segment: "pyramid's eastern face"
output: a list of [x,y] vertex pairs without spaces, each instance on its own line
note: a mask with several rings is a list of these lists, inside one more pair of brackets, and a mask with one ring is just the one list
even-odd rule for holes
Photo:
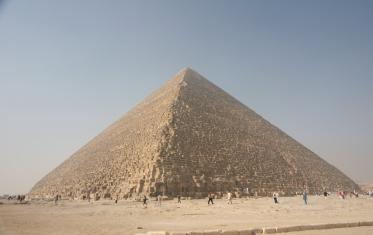
[[31,196],[51,196],[57,194],[77,198],[92,192],[102,197],[110,197],[115,194],[125,197],[141,194],[155,195],[160,193],[170,195],[201,196],[209,192],[244,191],[252,194],[265,195],[277,190],[289,194],[306,189],[312,192],[327,190],[351,190],[359,188],[354,182],[337,169],[274,126],[221,89],[190,69],[184,69],[163,86],[141,102],[120,119],[105,130],[36,184],[30,192]]

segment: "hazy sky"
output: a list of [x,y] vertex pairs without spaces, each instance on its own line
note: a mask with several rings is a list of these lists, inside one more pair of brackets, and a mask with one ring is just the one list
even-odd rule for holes
[[176,1],[88,1],[66,0],[0,1],[0,193],[25,193],[42,177],[58,165],[87,142],[182,68],[188,66],[193,68],[309,148],[359,182],[373,182],[373,1],[323,1]]

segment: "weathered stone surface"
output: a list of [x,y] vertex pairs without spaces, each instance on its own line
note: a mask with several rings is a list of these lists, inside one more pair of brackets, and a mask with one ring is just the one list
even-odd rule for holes
[[250,109],[191,69],[184,69],[173,78],[79,150],[63,163],[42,179],[32,188],[30,195],[34,197],[52,196],[58,193],[64,197],[81,198],[89,192],[100,198],[127,197],[143,194],[153,195],[160,193],[170,196],[178,194],[185,196],[203,196],[210,192],[238,191],[247,188],[251,195],[269,195],[275,190],[289,195],[300,191],[306,186],[310,192],[326,190],[330,191],[358,189],[354,182],[337,169],[274,126]]
[[166,231],[150,231],[146,233],[149,235],[168,235],[170,234]]
[[277,232],[277,229],[275,228],[263,228],[263,234],[273,234]]
[[204,231],[204,235],[218,235],[222,233],[222,230],[218,229],[214,230],[206,230]]
[[240,230],[239,233],[240,231],[240,235],[255,235],[253,230],[249,229],[244,229],[246,230]]
[[223,231],[222,234],[223,235],[240,235],[240,232],[237,230],[225,230],[227,231]]

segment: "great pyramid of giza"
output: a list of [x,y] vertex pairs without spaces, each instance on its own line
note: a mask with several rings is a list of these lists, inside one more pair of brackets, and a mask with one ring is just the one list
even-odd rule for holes
[[250,109],[194,71],[188,68],[181,71],[157,90],[84,146],[59,166],[39,181],[31,190],[30,197],[46,197],[60,194],[65,197],[80,198],[88,192],[104,197],[114,196],[129,197],[143,194],[154,195],[160,193],[170,196],[180,195],[185,196],[203,196],[210,192],[240,191],[245,190],[250,194],[269,195],[275,190],[289,195],[306,189],[313,192],[359,189],[357,185],[347,176]]

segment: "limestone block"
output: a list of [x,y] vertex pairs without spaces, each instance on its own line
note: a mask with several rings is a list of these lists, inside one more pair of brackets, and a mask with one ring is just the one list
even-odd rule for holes
[[359,226],[373,226],[373,221],[365,221],[363,222],[359,222]]
[[170,234],[166,231],[150,231],[146,233],[149,235],[168,235]]
[[302,231],[302,226],[288,226],[284,227],[278,227],[276,230],[277,233],[284,233],[289,232]]
[[277,232],[276,228],[263,228],[263,234],[272,234]]
[[241,235],[255,235],[253,230],[249,229],[247,230],[240,230],[239,233]]
[[359,227],[360,225],[360,223],[358,222],[350,222],[352,223],[348,223],[348,227]]
[[204,231],[204,235],[218,235],[222,234],[222,230],[216,229],[218,230],[206,230]]
[[224,235],[240,235],[240,232],[237,230],[226,230],[221,233]]
[[189,232],[188,235],[204,235],[204,232]]
[[263,233],[263,229],[261,228],[256,228],[252,229],[254,235],[258,234],[262,234]]
[[170,235],[189,235],[189,232],[171,232]]

